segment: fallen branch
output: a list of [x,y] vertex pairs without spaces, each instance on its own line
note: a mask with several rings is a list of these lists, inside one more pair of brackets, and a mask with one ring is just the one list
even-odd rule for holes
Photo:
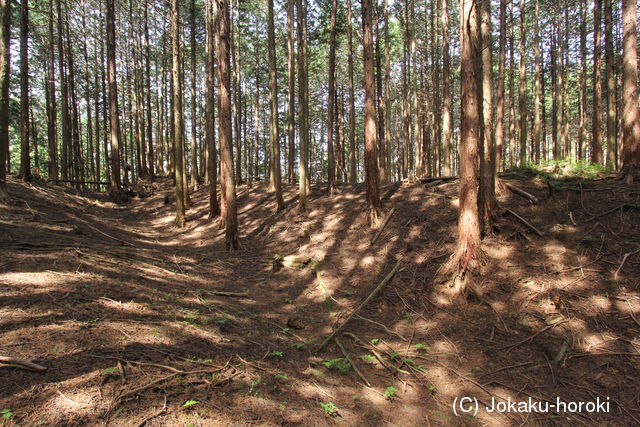
[[543,237],[543,235],[540,231],[527,221],[519,215],[513,211],[507,208],[506,211],[515,217],[541,237]]
[[41,365],[31,362],[7,356],[0,356],[0,368],[5,367],[11,367],[36,371],[42,372],[47,370],[47,368]]
[[532,340],[539,335],[548,330],[552,328],[568,321],[567,319],[561,321],[547,326],[538,331],[524,339],[514,344],[509,345],[499,348],[500,351],[506,349],[507,353],[519,346]]
[[459,177],[457,176],[444,176],[440,177],[431,177],[419,179],[421,183],[427,183],[437,181],[444,181],[442,182],[453,181],[459,179]]
[[376,233],[372,240],[370,241],[370,245],[373,245],[377,240],[381,234],[385,227],[396,210],[395,208],[392,208],[388,213],[382,223],[379,229]]
[[640,209],[640,205],[637,205],[625,203],[623,204],[599,214],[597,214],[586,220],[585,223],[588,222],[592,221],[597,218],[601,217],[621,209],[627,208],[636,209]]
[[530,202],[535,204],[539,202],[538,198],[527,192],[521,189],[520,188],[508,183],[505,183],[505,186],[510,190],[516,194],[530,201]]
[[216,296],[230,297],[247,298],[251,298],[248,293],[244,292],[238,292],[216,291],[205,291],[206,294]]
[[335,341],[338,346],[346,359],[353,368],[356,373],[368,387],[372,387],[369,381],[364,376],[355,363],[354,363],[349,354],[344,347],[338,338],[336,336]]
[[339,326],[318,346],[316,351],[320,351],[327,343],[333,339],[340,330],[344,328],[349,321],[357,314],[359,310],[363,308],[391,279],[399,269],[402,261],[398,260],[394,267],[387,275],[373,290],[359,305],[347,318],[343,323]]
[[618,275],[628,258],[633,255],[639,252],[640,252],[640,249],[639,249],[632,252],[625,253],[620,264],[614,274],[614,280],[618,281]]

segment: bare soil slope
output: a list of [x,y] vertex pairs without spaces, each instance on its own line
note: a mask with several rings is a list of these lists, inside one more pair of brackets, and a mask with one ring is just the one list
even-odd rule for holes
[[[326,425],[339,422],[348,425],[562,425],[571,424],[632,425],[640,421],[640,188],[605,179],[594,181],[558,180],[548,184],[537,177],[514,176],[503,180],[538,197],[536,205],[504,188],[499,203],[527,220],[542,236],[507,212],[501,215],[494,232],[483,241],[489,260],[484,277],[473,281],[466,306],[451,305],[442,291],[447,285],[437,272],[454,248],[457,213],[457,182],[438,182],[390,185],[382,188],[384,211],[396,210],[374,245],[369,244],[376,232],[365,226],[363,186],[347,186],[332,198],[314,187],[307,216],[296,215],[296,186],[284,185],[288,210],[275,215],[273,198],[264,185],[239,188],[241,251],[225,253],[222,230],[207,218],[207,189],[203,186],[193,194],[186,230],[173,229],[174,206],[163,204],[170,183],[161,179],[151,197],[116,206],[100,194],[78,193],[65,187],[9,181],[14,204],[0,208],[0,355],[29,359],[49,368],[43,374],[9,367],[0,370],[0,408],[12,411],[6,424],[25,425]],[[609,398],[611,412],[595,414],[490,413],[481,408],[493,400],[530,398],[539,401],[592,401]],[[317,354],[314,347],[347,317],[393,267],[401,259],[402,269],[338,336],[341,344],[362,375],[358,375],[334,341]],[[455,398],[475,396],[482,406],[476,416],[456,417],[451,408]],[[275,255],[307,255],[313,261],[299,269],[272,269]]]

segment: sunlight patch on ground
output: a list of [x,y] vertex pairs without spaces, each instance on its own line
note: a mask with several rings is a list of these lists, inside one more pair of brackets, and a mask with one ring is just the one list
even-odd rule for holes
[[0,274],[0,284],[11,286],[24,286],[50,288],[60,285],[74,283],[82,280],[82,276],[70,273],[59,273],[48,271],[42,272],[24,272],[6,273]]

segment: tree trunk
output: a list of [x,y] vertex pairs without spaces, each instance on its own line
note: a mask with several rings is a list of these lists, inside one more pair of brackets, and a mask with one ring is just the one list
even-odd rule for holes
[[272,189],[275,193],[276,205],[276,212],[282,211],[285,207],[283,199],[281,184],[280,150],[279,139],[278,95],[277,80],[276,57],[274,10],[273,0],[268,0],[268,50],[269,72],[270,106],[270,178]]
[[385,183],[387,174],[386,169],[386,146],[387,142],[385,125],[383,93],[383,84],[382,65],[380,39],[380,23],[377,2],[374,7],[375,57],[375,70],[376,92],[377,124],[377,128],[378,150],[377,150],[379,173],[379,180]]
[[144,14],[143,18],[144,22],[144,37],[145,59],[145,79],[146,109],[146,129],[148,149],[148,172],[151,179],[155,179],[155,173],[154,166],[155,162],[153,138],[152,125],[152,114],[151,91],[150,60],[151,53],[150,52],[148,16],[148,0],[144,0]]
[[196,51],[197,47],[195,34],[196,30],[196,0],[191,0],[190,9],[190,32],[191,86],[191,163],[190,188],[194,189],[198,187],[198,158],[197,154],[198,150],[196,131],[197,133],[196,113],[197,105],[196,92],[197,80],[196,57]]
[[54,23],[53,0],[49,0],[48,30],[49,40],[47,64],[47,79],[45,91],[47,98],[47,126],[48,148],[48,172],[49,178],[58,179],[58,163],[57,154],[58,150],[57,143],[57,114],[56,95],[54,71],[55,71],[55,59],[54,48],[55,44],[54,31]]
[[[388,0],[385,0],[384,7],[385,30],[384,34],[385,40],[385,71],[384,82],[385,86],[384,91],[385,115],[385,128],[390,135],[391,129],[391,91],[390,87],[391,83],[390,64],[391,57],[389,29],[389,21]],[[391,138],[388,138],[386,146],[385,160],[386,164],[385,169],[387,173],[386,180],[391,182]],[[355,152],[357,153],[356,145],[354,145]],[[354,130],[355,128],[355,121],[354,123]],[[353,96],[352,99],[353,104]]]
[[607,150],[606,165],[608,168],[615,169],[616,163],[616,149],[617,131],[616,124],[617,120],[616,105],[616,95],[614,63],[613,31],[612,0],[604,0],[605,49],[606,74],[607,92]]
[[452,165],[451,161],[452,155],[452,143],[451,139],[452,131],[452,89],[450,81],[450,62],[449,33],[448,0],[442,0],[442,35],[443,39],[442,43],[443,55],[443,78],[442,82],[443,100],[442,137],[442,145],[443,149],[442,158],[442,172],[444,176],[450,176],[452,173]]
[[336,26],[337,0],[332,0],[331,18],[330,25],[330,36],[328,66],[328,93],[327,132],[328,175],[328,193],[332,194],[336,191],[335,160],[334,145],[335,105],[335,68],[336,46]]
[[577,158],[581,161],[583,158],[583,149],[588,145],[585,143],[586,135],[586,127],[587,117],[586,110],[587,106],[586,89],[586,59],[587,53],[586,30],[586,0],[580,0],[580,14],[581,18],[580,25],[580,52],[581,62],[580,73],[579,92],[580,108],[579,129],[577,145]]
[[533,136],[533,143],[532,152],[530,158],[536,164],[540,162],[540,151],[542,127],[542,119],[541,115],[542,105],[542,96],[543,98],[541,82],[542,74],[541,68],[542,58],[540,42],[539,23],[540,16],[539,11],[539,0],[535,0],[534,36],[534,51],[535,71],[534,82],[535,86],[534,91],[534,113]]
[[373,41],[372,18],[374,4],[372,0],[362,0],[362,10],[364,73],[365,102],[364,123],[365,161],[365,176],[367,192],[367,205],[369,221],[371,225],[377,225],[381,207],[380,202],[378,183],[378,173],[376,149],[376,120],[375,113],[374,72]]
[[205,30],[206,34],[205,49],[206,70],[205,83],[205,142],[208,152],[208,164],[207,169],[209,185],[209,217],[210,219],[220,215],[220,208],[217,196],[217,153],[215,141],[215,103],[216,99],[215,94],[215,46],[214,23],[214,0],[206,0],[206,7]]
[[185,225],[185,198],[183,152],[183,131],[184,127],[182,95],[181,62],[181,57],[180,53],[181,49],[179,25],[180,24],[179,9],[179,4],[178,0],[171,0],[170,16],[172,55],[172,64],[173,112],[173,160],[175,181],[176,211],[175,226],[182,229]]
[[[479,30],[477,23],[477,4],[475,0],[460,0],[461,16],[468,18],[462,20],[460,41],[461,51],[461,123],[460,156],[460,198],[458,228],[458,240],[456,252],[451,261],[451,265],[457,273],[457,277],[464,278],[477,267],[480,255],[480,230],[478,206],[478,164],[480,137],[480,107],[478,101],[477,80],[475,76],[478,38]],[[464,281],[457,291],[464,292]]]
[[638,109],[637,68],[637,21],[636,12],[637,8],[635,0],[622,0],[623,36],[623,83],[622,87],[623,97],[622,136],[622,149],[621,174],[629,184],[640,178],[640,118]]
[[10,48],[9,43],[11,4],[10,0],[0,0],[0,203],[5,203],[9,201],[9,197],[6,186],[7,159],[9,156],[9,135],[8,131],[9,123],[9,94],[10,72]]
[[307,32],[306,9],[305,0],[296,0],[298,26],[297,30],[298,42],[299,104],[300,140],[299,204],[299,213],[304,213],[307,207],[308,179],[308,151],[309,147],[308,114],[308,83]]
[[486,229],[492,225],[497,207],[495,195],[495,147],[493,113],[493,72],[491,22],[490,0],[480,0],[477,6],[480,12],[480,33],[481,37],[480,48],[482,79],[482,85],[481,89],[483,130],[480,134],[483,138],[480,162],[480,174],[479,207],[482,223],[481,227]]
[[291,185],[294,181],[295,175],[294,171],[295,159],[295,76],[294,27],[294,0],[287,0],[287,36],[288,58],[287,67],[288,65],[288,109],[287,113],[288,141],[287,179]]
[[[352,15],[352,0],[347,0],[347,46],[348,50],[347,59],[349,94],[349,178],[349,182],[353,184],[356,183],[357,177],[356,152],[356,144],[355,131],[356,127],[355,114],[354,74],[353,65],[353,38]],[[385,20],[385,26],[388,24]]]
[[603,163],[601,122],[602,90],[601,63],[601,41],[602,37],[601,22],[601,18],[602,0],[594,0],[594,55],[593,64],[594,68],[593,73],[593,107],[592,130],[592,140],[591,163],[599,164]]
[[[116,75],[116,46],[115,19],[114,0],[107,0],[107,10],[106,14],[107,32],[107,56],[108,70],[109,104],[110,138],[111,152],[111,171],[110,192],[114,195],[119,194],[121,190],[120,148],[117,86]],[[63,136],[65,133],[65,117],[67,110],[65,89],[63,91],[62,99],[63,117]],[[58,12],[60,16],[60,0],[58,0]],[[61,45],[61,34],[59,34],[59,41]],[[63,68],[61,58],[61,75]],[[58,16],[60,23],[63,17]],[[63,88],[66,87],[63,79]],[[63,173],[64,180],[66,178]]]
[[500,169],[504,142],[504,115],[505,109],[504,88],[506,53],[506,1],[500,1],[500,14],[499,55],[497,93],[495,141],[495,154],[496,158],[494,172],[496,175]]
[[222,218],[225,229],[225,245],[227,250],[235,250],[239,249],[237,213],[232,151],[231,149],[232,137],[231,96],[230,91],[231,87],[230,70],[230,13],[228,0],[215,0],[215,32],[218,91],[218,117],[219,125],[218,129],[220,145],[221,167],[221,204]]
[[21,155],[20,168],[18,176],[26,181],[31,180],[30,151],[30,130],[29,107],[29,76],[28,53],[29,11],[28,0],[21,0],[20,28],[20,91],[21,95],[20,102],[20,123]]
[[520,152],[519,157],[519,166],[525,166],[526,162],[527,130],[527,104],[526,81],[526,29],[525,14],[526,0],[520,0],[520,54],[519,75],[520,79],[519,84],[519,114],[520,118],[519,135],[519,148]]

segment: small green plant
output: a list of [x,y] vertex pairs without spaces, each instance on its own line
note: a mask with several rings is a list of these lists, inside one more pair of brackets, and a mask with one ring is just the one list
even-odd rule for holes
[[111,368],[107,368],[103,370],[103,373],[107,374],[116,373],[114,372],[119,372],[119,369],[117,368],[113,367]]
[[389,355],[392,361],[393,360],[394,360],[400,356],[400,354],[396,352],[391,352]]
[[378,338],[373,338],[375,339],[371,339],[370,342],[371,344],[375,345],[381,340]]
[[384,394],[385,398],[389,399],[389,400],[393,399],[398,392],[399,390],[392,386],[388,386],[385,390]]
[[3,409],[1,410],[0,411],[0,417],[7,420],[11,419],[13,415],[13,413],[11,410],[7,409]]
[[280,379],[286,381],[290,380],[290,378],[285,374],[276,374],[275,377],[276,379]]
[[318,339],[314,337],[306,340],[303,342],[295,343],[291,346],[299,350],[305,347],[305,346],[314,342]]
[[293,300],[290,298],[285,298],[285,300],[284,300],[286,304],[293,304]]
[[375,357],[372,356],[368,354],[364,354],[360,356],[360,358],[367,362],[371,363],[375,362]]
[[188,400],[181,406],[184,408],[188,408],[192,406],[200,403],[199,401],[195,400]]
[[332,416],[336,414],[338,409],[336,405],[331,402],[327,402],[327,403],[320,402],[320,406],[322,407],[324,411],[327,415]]
[[253,396],[257,396],[259,393],[257,389],[258,386],[261,382],[260,378],[255,380],[252,380],[249,385],[248,395],[249,394]]
[[270,356],[281,357],[285,356],[283,355],[285,354],[281,351],[274,350],[269,353]]
[[425,351],[429,350],[430,347],[426,345],[421,343],[416,343],[418,344],[413,345],[413,348],[417,350],[425,350]]
[[335,358],[337,359],[332,359],[324,361],[322,364],[328,368],[335,368],[339,370],[342,374],[346,374],[348,371],[350,367],[350,365],[349,361],[345,358]]
[[429,384],[428,389],[431,393],[434,393],[436,391],[437,387],[434,385],[430,385]]

